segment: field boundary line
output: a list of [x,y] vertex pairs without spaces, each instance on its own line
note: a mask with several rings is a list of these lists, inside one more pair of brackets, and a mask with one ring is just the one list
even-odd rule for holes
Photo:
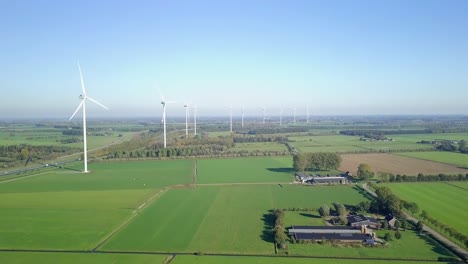
[[[448,165],[451,165],[461,169],[467,169],[468,171],[468,166],[465,166],[451,163],[439,161],[423,158],[415,157],[411,156],[407,156],[403,154],[401,154],[405,152],[398,152],[394,153],[390,153],[397,156],[411,158],[427,161],[433,162],[440,163]],[[436,152],[433,150],[431,151],[415,151],[416,153],[419,152]],[[411,152],[413,153],[415,152],[409,151],[407,152]]]
[[446,181],[442,182],[450,186],[461,189],[467,191],[468,191],[468,189],[467,189],[463,187],[452,184],[448,182],[444,182]]
[[150,205],[152,201],[157,200],[154,198],[162,196],[161,195],[168,189],[167,187],[160,190],[154,194],[137,207],[137,209],[133,210],[131,214],[126,220],[113,230],[99,242],[97,246],[92,249],[91,252],[95,252],[106,243],[115,235],[119,232],[125,227],[135,218],[140,215],[142,211]]
[[21,177],[17,177],[4,180],[0,181],[0,184],[5,183],[11,182],[13,181],[20,180],[36,176],[39,176],[48,172],[51,172],[49,171],[45,171],[43,172],[39,172],[34,174],[28,175]]

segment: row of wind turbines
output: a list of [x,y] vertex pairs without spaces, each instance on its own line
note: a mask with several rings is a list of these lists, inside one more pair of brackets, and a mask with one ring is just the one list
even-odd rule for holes
[[[83,173],[88,173],[87,150],[87,142],[86,119],[86,104],[88,100],[94,103],[107,110],[110,110],[108,108],[96,100],[92,98],[87,95],[82,72],[79,62],[77,63],[79,71],[82,93],[79,97],[81,101],[75,111],[69,119],[70,122],[73,119],[80,109],[82,110],[83,125],[83,146],[84,144],[83,156],[84,168]],[[198,109],[197,106],[187,102],[183,105],[185,109],[185,123],[186,137],[188,137],[188,125],[189,121],[190,109],[191,107],[193,109],[194,135],[197,135],[197,113]],[[164,148],[168,147],[167,146],[166,127],[166,108],[167,104],[172,104],[178,101],[168,101],[160,91],[161,103],[163,110],[162,118],[163,128],[163,134]],[[233,109],[232,104],[229,108],[230,132],[234,131],[233,130]],[[241,119],[241,126],[244,127],[245,108],[242,106]],[[284,108],[281,106],[279,122],[280,126],[281,126],[283,122],[283,118]],[[262,123],[265,124],[266,120],[266,107],[262,106],[261,109],[263,114],[263,118]],[[293,123],[296,124],[296,115],[297,107],[290,108],[294,111],[293,119]],[[307,105],[307,123],[309,123],[309,108]]]

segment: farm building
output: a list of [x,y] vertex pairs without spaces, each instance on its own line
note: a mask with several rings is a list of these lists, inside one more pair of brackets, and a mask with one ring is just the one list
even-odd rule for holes
[[289,234],[293,236],[297,240],[312,240],[316,241],[329,240],[333,240],[341,242],[360,242],[373,243],[374,239],[374,233],[366,233],[366,229],[359,230],[348,227],[338,226],[292,226],[289,230]]
[[331,176],[327,177],[313,176],[299,172],[296,172],[295,176],[297,181],[302,182],[300,183],[320,184],[347,184],[348,182],[347,178],[342,176]]
[[351,227],[356,228],[360,228],[363,226],[369,227],[372,228],[376,228],[378,227],[378,223],[376,219],[371,217],[367,217],[363,215],[352,215],[347,217],[348,223]]
[[385,219],[388,223],[388,225],[392,228],[396,227],[395,226],[395,224],[397,220],[393,215],[389,214],[385,217]]

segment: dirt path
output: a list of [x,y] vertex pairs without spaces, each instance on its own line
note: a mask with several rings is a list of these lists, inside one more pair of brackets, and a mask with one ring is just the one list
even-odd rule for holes
[[[463,260],[467,261],[468,259],[468,251],[458,245],[445,237],[433,229],[429,227],[426,225],[424,225],[423,230],[431,235],[436,238],[439,242],[443,243],[446,247],[454,252],[459,256],[463,258]],[[372,191],[368,188],[367,183],[362,185],[363,189],[369,194],[375,198],[378,196]],[[416,224],[419,220],[410,215],[405,212],[403,212],[404,216],[410,221]]]

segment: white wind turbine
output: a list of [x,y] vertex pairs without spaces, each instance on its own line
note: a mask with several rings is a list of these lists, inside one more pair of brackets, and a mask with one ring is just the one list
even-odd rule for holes
[[283,110],[284,112],[283,106],[281,106],[280,111],[280,126],[282,126],[282,120]]
[[185,111],[186,127],[186,138],[188,138],[188,125],[189,115],[189,111],[190,103],[185,103],[184,105]]
[[229,108],[230,110],[230,132],[232,132],[233,123],[232,122],[232,106],[231,104]]
[[242,129],[244,126],[244,115],[245,109],[243,105],[242,107],[241,119],[241,123]]
[[296,113],[297,109],[295,105],[294,107],[292,107],[293,112],[294,110],[293,120],[294,125],[296,122]]
[[265,124],[266,114],[266,108],[263,106],[261,106],[261,107],[263,114],[263,119],[262,123]]
[[196,118],[197,120],[197,114],[198,108],[195,104],[193,107],[194,121],[194,136],[198,135],[197,134],[197,123]]
[[165,149],[167,145],[166,136],[166,104],[174,103],[177,101],[167,101],[166,99],[160,91],[161,103],[161,104],[163,107],[163,115],[162,119],[163,125],[163,133],[164,143],[164,147]]
[[86,100],[89,100],[107,110],[109,110],[108,108],[97,101],[87,96],[83,78],[81,68],[79,62],[78,64],[77,62],[80,75],[81,85],[83,95],[80,95],[81,102],[73,114],[70,118],[69,121],[71,121],[75,115],[76,115],[80,108],[82,108],[83,124],[83,138],[84,148],[83,152],[84,160],[84,169],[83,173],[87,173],[88,172],[87,165],[87,142],[86,121]]
[[307,105],[307,112],[306,123],[309,123],[309,105]]

